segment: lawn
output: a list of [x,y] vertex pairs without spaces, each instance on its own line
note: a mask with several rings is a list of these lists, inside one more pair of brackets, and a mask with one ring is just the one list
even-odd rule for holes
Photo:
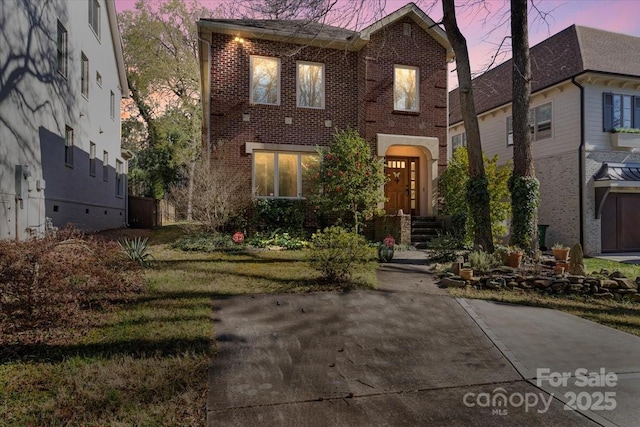
[[[517,292],[506,290],[501,291],[456,289],[450,288],[449,292],[451,296],[458,297],[492,300],[517,304],[544,307],[559,310],[633,334],[640,336],[640,304],[621,299],[617,300],[606,300],[578,295],[552,296],[531,292]],[[640,276],[640,266],[595,258],[584,259],[587,272],[600,272],[603,268],[611,273],[618,270],[628,277],[633,278]]]
[[[122,304],[111,310],[92,313],[91,328],[69,331],[67,343],[53,345],[42,344],[12,360],[2,360],[0,371],[0,425],[48,426],[65,425],[99,426],[132,425],[164,426],[173,425],[206,425],[207,370],[210,358],[215,350],[212,299],[248,293],[301,292],[324,290],[328,287],[319,284],[317,273],[309,270],[302,251],[254,251],[236,254],[214,253],[187,253],[170,249],[167,244],[182,233],[175,227],[165,227],[150,234],[151,249],[156,261],[153,268],[145,272],[149,285],[133,300]],[[356,286],[375,286],[376,263],[370,263],[355,279]]]

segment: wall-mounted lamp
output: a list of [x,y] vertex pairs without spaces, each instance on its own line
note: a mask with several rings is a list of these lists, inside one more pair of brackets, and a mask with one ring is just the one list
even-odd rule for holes
[[243,38],[239,36],[235,36],[234,41],[238,43],[244,43],[244,39]]

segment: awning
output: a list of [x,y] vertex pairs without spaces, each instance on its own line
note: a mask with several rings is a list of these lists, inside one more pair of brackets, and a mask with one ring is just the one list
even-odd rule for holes
[[623,192],[640,192],[640,163],[611,163],[603,162],[602,166],[594,176],[595,198],[595,205],[596,219],[600,218],[602,207],[606,198],[610,192],[614,191]]

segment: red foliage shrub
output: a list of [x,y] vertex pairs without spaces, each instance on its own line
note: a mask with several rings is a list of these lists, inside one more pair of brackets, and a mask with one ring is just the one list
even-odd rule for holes
[[137,265],[126,260],[116,242],[108,242],[84,235],[77,230],[65,229],[43,238],[19,242],[11,241],[0,241],[0,329],[5,335],[55,327],[72,325],[73,320],[84,310],[104,307],[114,302],[128,299],[133,293],[141,290],[142,280]]

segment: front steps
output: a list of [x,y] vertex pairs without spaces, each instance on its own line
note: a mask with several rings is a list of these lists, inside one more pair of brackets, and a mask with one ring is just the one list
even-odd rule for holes
[[416,217],[413,217],[411,223],[411,239],[412,245],[418,249],[426,249],[429,241],[444,232],[444,219],[437,217],[425,217],[420,216]]

